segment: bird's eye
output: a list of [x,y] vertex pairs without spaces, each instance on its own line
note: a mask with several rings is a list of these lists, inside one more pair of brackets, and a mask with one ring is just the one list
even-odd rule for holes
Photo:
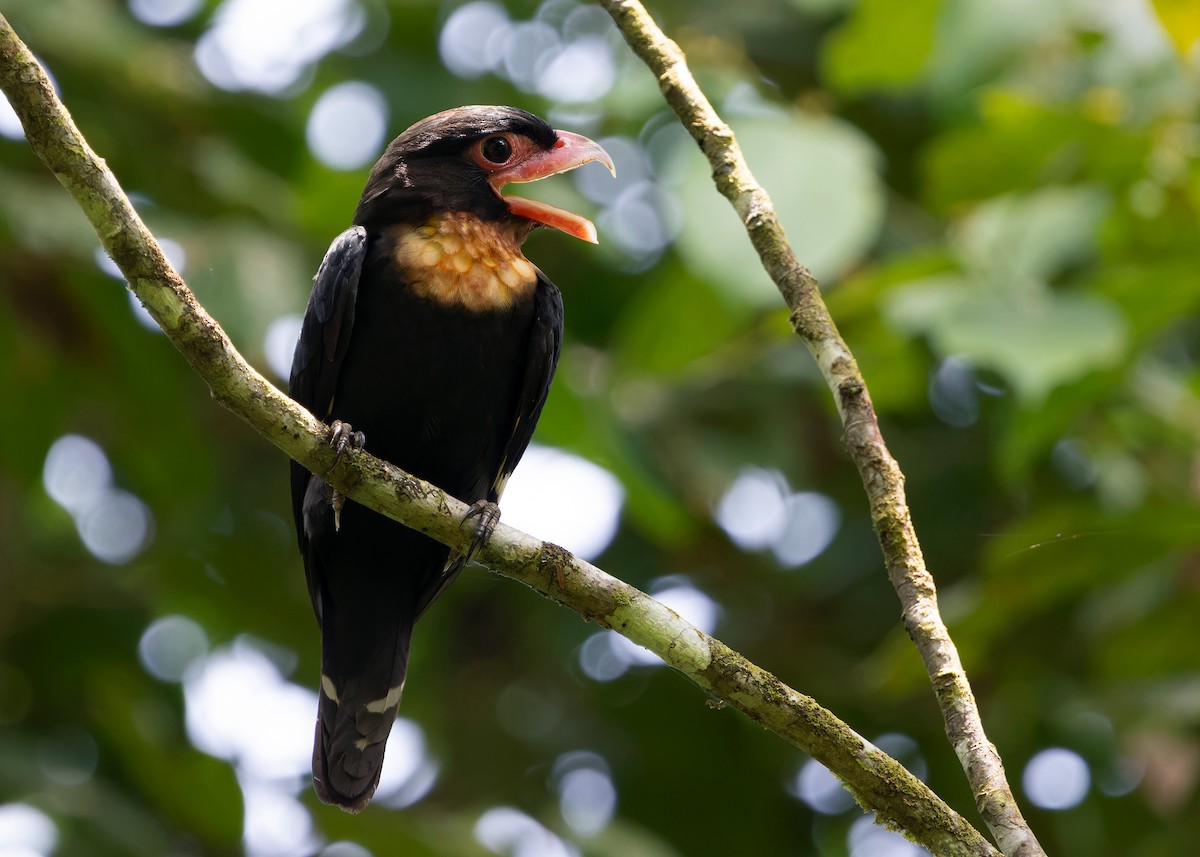
[[512,145],[504,136],[494,136],[483,141],[480,151],[484,158],[495,164],[502,164],[508,161],[512,155]]

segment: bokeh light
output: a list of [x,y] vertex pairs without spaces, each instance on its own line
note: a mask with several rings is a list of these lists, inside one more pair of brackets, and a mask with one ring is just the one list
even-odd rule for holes
[[589,768],[582,768],[566,773],[559,784],[560,810],[564,820],[577,835],[588,837],[596,835],[606,827],[611,819],[616,807],[616,791],[611,778],[607,773]]
[[647,266],[655,260],[678,233],[681,220],[680,208],[676,197],[651,181],[642,181],[626,188],[598,218],[605,235],[640,268]]
[[138,555],[150,541],[153,527],[152,513],[139,498],[114,486],[112,468],[105,453],[94,441],[79,435],[65,435],[54,442],[47,453],[43,468],[43,485],[48,495],[73,516],[82,543],[95,557],[108,564],[124,564]]
[[1074,751],[1064,748],[1049,748],[1038,753],[1029,760],[1022,775],[1022,784],[1028,798],[1035,806],[1052,810],[1065,810],[1077,805],[1085,798],[1090,786],[1091,778],[1089,766],[1082,756]]
[[306,131],[308,145],[316,158],[331,168],[345,171],[358,169],[373,162],[380,155],[387,130],[388,118],[387,103],[382,93],[374,86],[358,81],[349,81],[334,86],[322,93],[315,103],[309,116]]
[[577,836],[594,837],[607,827],[615,812],[617,800],[617,794],[607,762],[597,754],[586,751],[576,751],[560,755],[553,765],[552,779],[559,797],[560,812],[565,822]]
[[598,35],[586,35],[560,47],[543,66],[537,84],[537,90],[542,96],[563,104],[592,101],[602,97],[612,88],[616,77],[616,64],[612,49],[607,39]]
[[581,646],[579,652],[580,668],[586,676],[597,682],[608,682],[619,678],[629,669],[630,663],[623,653],[616,651],[613,631],[605,631],[591,634]]
[[848,832],[849,857],[924,857],[929,854],[926,850],[914,844],[895,831],[889,830],[875,823],[873,814],[856,819]]
[[138,555],[149,540],[152,529],[152,518],[149,510],[141,500],[129,492],[114,488],[106,492],[101,499],[76,516],[76,521],[79,534],[85,546],[92,554],[105,563],[116,565],[127,563]]
[[832,542],[840,528],[841,520],[841,509],[831,498],[816,492],[798,492],[787,497],[785,504],[785,524],[770,548],[779,563],[786,568],[795,568],[808,563],[820,555]]
[[185,23],[196,15],[203,8],[204,0],[129,0],[129,8],[132,15],[144,24],[156,27],[173,27]]
[[439,766],[427,750],[427,743],[423,729],[415,722],[405,718],[398,718],[394,723],[386,745],[385,759],[375,797],[376,803],[393,808],[403,808],[416,803],[428,794],[437,780]]
[[241,773],[259,780],[300,777],[309,771],[317,700],[316,692],[286,681],[277,666],[249,640],[239,639],[230,646],[222,646],[189,667],[184,676],[185,721],[189,738],[197,748],[211,755],[234,762]]
[[0,804],[0,855],[7,857],[49,857],[57,848],[59,840],[58,828],[52,819],[39,809],[23,803]]
[[247,857],[288,857],[292,855],[312,853],[317,844],[311,814],[295,795],[275,784],[240,775],[239,780],[242,790],[245,816],[243,839]]
[[1114,759],[1109,770],[1098,777],[1097,788],[1103,794],[1109,797],[1120,797],[1130,794],[1143,782],[1147,768],[1147,762],[1145,758],[1133,755],[1120,755]]
[[525,813],[512,807],[496,807],[483,812],[473,828],[476,841],[493,853],[507,857],[577,857],[577,851],[540,823]]
[[16,113],[5,95],[0,92],[0,136],[15,140],[20,140],[24,138],[24,132],[23,127]]
[[526,91],[536,91],[543,76],[542,72],[545,67],[561,50],[561,39],[555,28],[540,20],[519,21],[510,26],[501,64],[497,70],[519,88]]
[[138,647],[139,660],[146,671],[160,680],[168,682],[181,682],[189,666],[208,652],[208,638],[203,628],[195,621],[185,616],[171,615],[156,620],[149,625],[141,637]]
[[345,840],[331,843],[324,848],[319,853],[319,857],[373,857],[372,852],[366,848],[356,843]]
[[187,271],[187,255],[184,245],[178,240],[165,236],[155,236],[165,257],[177,273],[184,275]]
[[754,551],[769,548],[782,567],[792,568],[806,564],[824,552],[836,536],[841,524],[841,510],[831,498],[816,492],[791,493],[786,480],[779,471],[748,467],[739,473],[718,502],[714,515],[716,521],[734,543],[743,550]]
[[598,10],[569,1],[553,0],[542,4],[533,19],[514,22],[500,4],[481,0],[460,5],[447,19],[439,35],[439,52],[446,67],[457,76],[474,79],[490,72],[507,79],[523,91],[539,94],[560,104],[576,104],[594,101],[606,95],[616,82],[616,64],[612,26],[595,15]]
[[573,175],[576,186],[583,195],[604,207],[597,219],[605,240],[625,255],[637,270],[652,264],[676,236],[682,223],[682,215],[676,193],[658,182],[655,168],[649,155],[640,143],[628,137],[610,136],[599,141],[613,158],[617,173],[615,178],[599,165],[592,165],[576,171]]
[[646,180],[649,172],[645,154],[637,142],[626,136],[608,136],[597,140],[613,160],[616,170],[615,178],[601,164],[589,164],[571,173],[574,183],[583,195],[597,204],[608,205],[615,203],[619,196],[630,188]]
[[[317,845],[309,811],[296,796],[309,787],[313,729],[317,707],[316,692],[288,681],[263,644],[242,637],[190,663],[184,673],[185,722],[190,740],[199,750],[233,763],[245,798],[245,843],[248,852],[263,857],[313,852]],[[438,767],[428,752],[423,729],[402,717],[396,721],[390,734],[375,803],[393,808],[411,805],[425,796],[436,782]]]
[[507,12],[500,4],[486,0],[467,3],[454,10],[447,19],[439,35],[439,49],[443,63],[454,74],[469,79],[478,77],[489,72],[495,66],[495,53],[487,47],[505,38],[509,24]]
[[716,510],[716,521],[734,543],[744,550],[758,550],[772,545],[778,540],[786,524],[786,483],[780,472],[748,467],[740,473],[721,498]]
[[113,474],[107,457],[97,443],[83,436],[70,434],[56,440],[47,453],[43,468],[43,485],[49,497],[71,514],[81,513],[99,501],[111,487]]
[[184,677],[185,723],[190,741],[200,750],[233,763],[242,790],[245,816],[243,838],[247,854],[253,857],[273,857],[314,851],[316,845],[310,813],[296,798],[310,768],[310,753],[317,700],[316,693],[286,681],[275,663],[247,639],[241,637],[231,645],[221,647],[187,667]]
[[291,366],[304,317],[296,312],[278,317],[268,326],[264,339],[263,350],[268,365],[277,377],[284,380],[289,379]]
[[363,10],[354,0],[226,0],[217,9],[209,29],[200,38],[195,49],[195,59],[202,73],[216,86],[229,90],[252,90],[269,94],[281,93],[298,81],[311,65],[333,50],[353,40],[366,22]]
[[625,496],[624,490],[617,478],[603,468],[576,455],[546,446],[531,443],[505,489],[501,502],[503,522],[558,545],[587,560],[594,559],[604,551],[616,535]]
[[822,815],[836,815],[847,811],[854,806],[854,800],[838,779],[822,764],[814,759],[807,759],[801,764],[793,781],[786,784],[788,792]]

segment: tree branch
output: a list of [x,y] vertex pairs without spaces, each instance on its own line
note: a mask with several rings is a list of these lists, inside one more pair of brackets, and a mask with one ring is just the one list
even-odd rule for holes
[[[30,146],[77,201],[135,293],[222,405],[246,421],[263,437],[354,500],[461,551],[467,548],[472,532],[463,526],[466,505],[435,487],[363,452],[346,456],[335,466],[328,427],[278,390],[248,364],[171,267],[104,162],[93,153],[56,96],[42,68],[0,14],[0,86],[23,123]],[[525,584],[553,600],[649,649],[700,687],[712,693],[829,767],[879,823],[899,830],[937,855],[997,857],[994,847],[917,778],[822,707],[696,628],[650,597],[563,550],[501,523],[477,556],[488,567]]]
[[924,662],[944,717],[946,732],[970,782],[979,811],[1004,853],[1010,857],[1045,857],[1013,796],[999,755],[986,736],[968,678],[938,608],[934,580],[925,565],[905,497],[903,473],[885,445],[865,382],[821,297],[816,279],[796,258],[765,190],[758,184],[745,161],[730,128],[720,118],[694,80],[681,49],[662,32],[638,0],[598,0],[610,14],[630,46],[656,76],[665,99],[708,158],[717,188],[736,209],[762,262],[790,308],[793,327],[815,358],[833,395],[843,424],[845,445],[861,476],[891,582],[901,600],[903,621]]

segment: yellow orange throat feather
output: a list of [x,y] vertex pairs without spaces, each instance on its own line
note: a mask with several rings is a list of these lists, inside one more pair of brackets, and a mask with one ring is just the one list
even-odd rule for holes
[[525,233],[510,226],[484,221],[468,213],[450,213],[440,215],[416,226],[406,225],[395,227],[394,257],[416,295],[449,306],[457,306],[476,312],[504,310],[517,301],[528,297],[536,287],[537,277],[536,269],[523,255],[520,245]]

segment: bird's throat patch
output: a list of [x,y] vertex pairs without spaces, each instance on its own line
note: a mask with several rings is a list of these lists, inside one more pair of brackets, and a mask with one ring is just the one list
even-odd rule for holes
[[488,222],[468,213],[441,214],[415,227],[408,225],[395,227],[395,259],[416,295],[449,306],[458,306],[474,312],[485,312],[505,309],[534,292],[537,280],[536,268],[524,257],[520,245],[526,231],[506,224]]

